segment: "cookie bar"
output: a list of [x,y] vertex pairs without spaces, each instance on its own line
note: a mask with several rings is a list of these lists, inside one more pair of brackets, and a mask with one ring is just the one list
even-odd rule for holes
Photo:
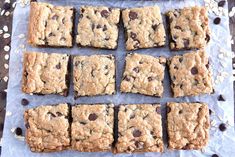
[[209,111],[208,106],[204,103],[179,103],[171,102],[167,104],[167,127],[168,135],[169,149],[200,149],[207,145],[209,137],[209,129],[210,125],[209,118]]
[[64,7],[60,6],[54,6],[50,4],[46,3],[35,2],[31,2],[30,5],[30,15],[29,19],[28,38],[28,43],[35,46],[43,46],[64,47],[72,47],[72,34],[73,26],[74,12],[74,8],[68,6]]
[[165,67],[166,59],[162,57],[156,58],[152,56],[134,53],[132,54],[128,54],[126,58],[126,65],[121,84],[121,92],[127,92],[144,94],[146,95],[157,96],[161,97],[163,93],[163,87],[164,71]]
[[208,18],[207,11],[205,7],[202,7],[196,6],[194,7],[188,7],[181,9],[177,9],[170,11],[166,14],[169,23],[170,41],[170,49],[172,50],[193,49],[199,49],[205,47],[208,42],[209,42],[210,38],[210,34]]
[[70,130],[68,116],[69,112],[69,108],[68,104],[59,104],[55,106],[51,105],[52,106],[41,106],[33,109],[29,109],[25,111],[24,116],[26,129],[26,141],[30,148],[32,152],[52,152],[59,151],[67,149],[70,145],[70,139],[69,134]]
[[74,85],[75,97],[84,96],[104,95],[106,94],[110,95],[115,93],[115,59],[113,55],[93,55],[91,56],[75,56],[73,60],[73,77]]
[[114,141],[113,135],[114,117],[114,111],[113,106],[112,104],[108,105],[104,104],[91,104],[93,105],[86,104],[82,104],[84,105],[80,105],[74,106],[72,108],[72,118],[73,120],[71,128],[71,135],[72,141],[71,139],[72,148],[73,150],[77,150],[83,152],[96,152],[100,151],[102,152],[107,151],[111,151],[113,141]]
[[112,49],[116,49],[118,41],[118,25],[120,18],[120,9],[116,8],[110,8],[103,6],[96,7],[94,6],[81,6],[80,10],[80,14],[78,26],[77,30],[78,34],[76,38],[76,41],[79,46],[93,47],[98,48]]
[[209,67],[209,63],[207,55],[205,51],[203,50],[199,50],[201,51],[195,52],[187,53],[182,56],[175,56],[171,58],[168,62],[170,75],[171,79],[171,87],[173,91],[174,97],[187,96],[195,96],[200,94],[213,93],[212,78],[211,73]]
[[126,9],[122,11],[122,16],[125,30],[126,34],[126,49],[129,50],[133,50],[141,48],[161,47],[165,45],[166,39],[165,31],[161,15],[160,8],[157,6],[149,6],[147,7]]
[[161,117],[161,112],[160,105],[154,104],[135,104],[131,105],[121,105],[119,109],[118,116],[118,138],[116,146],[115,153],[120,153],[145,152],[162,152],[163,150],[162,130]]
[[43,94],[41,95],[48,94],[58,94],[66,96],[68,95],[69,84],[68,73],[68,68],[69,56],[66,54],[58,54],[54,53],[50,54],[45,53],[29,52],[25,52],[24,54],[23,69],[22,90],[24,93],[31,94]]

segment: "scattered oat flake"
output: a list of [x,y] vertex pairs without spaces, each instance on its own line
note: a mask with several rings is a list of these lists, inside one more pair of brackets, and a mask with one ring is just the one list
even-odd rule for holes
[[9,54],[7,54],[4,56],[5,60],[9,60]]
[[20,34],[19,36],[18,34],[18,38],[22,39],[23,38],[26,36],[24,34]]
[[6,45],[4,47],[4,51],[8,52],[10,50],[10,46]]
[[9,33],[5,33],[3,36],[3,38],[9,38],[10,36],[10,34]]
[[8,111],[6,112],[6,116],[11,116],[12,114],[12,112]]
[[6,76],[2,79],[6,82],[8,81],[8,77]]

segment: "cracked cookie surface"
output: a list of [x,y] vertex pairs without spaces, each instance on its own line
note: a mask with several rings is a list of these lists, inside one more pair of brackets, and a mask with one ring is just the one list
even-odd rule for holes
[[77,30],[78,34],[76,38],[76,41],[79,46],[83,46],[94,47],[99,48],[114,49],[117,47],[118,33],[118,25],[120,18],[120,9],[116,8],[110,8],[103,6],[96,7],[92,6],[81,6],[80,10],[80,14],[78,26]]
[[156,104],[133,104],[131,105],[121,105],[119,109],[118,116],[118,140],[115,147],[115,152],[118,153],[122,153],[127,152],[125,153],[140,152],[162,152],[163,150],[162,129],[161,116],[161,112],[160,105]]
[[208,57],[205,51],[201,50],[196,52],[196,51],[184,54],[183,56],[175,56],[169,59],[168,61],[169,69],[171,80],[171,87],[173,91],[174,97],[187,96],[195,96],[201,94],[209,94],[213,92],[212,79],[211,72],[209,66],[209,62]]
[[144,55],[135,53],[133,54],[128,54],[126,58],[126,61],[125,70],[123,74],[123,78],[121,84],[121,92],[125,92],[138,93],[148,95],[157,96],[161,97],[163,93],[163,86],[164,72],[166,60],[164,57],[155,58],[155,57],[148,55]]
[[167,124],[169,149],[200,149],[204,147],[208,143],[209,137],[209,129],[210,125],[209,118],[209,110],[207,104],[203,103],[179,103],[171,102],[167,104]]
[[51,53],[51,54],[35,52],[25,52],[24,54],[23,69],[22,90],[24,93],[31,94],[35,93],[36,94],[58,94],[62,95],[67,96],[68,92],[68,68],[69,56],[66,54],[61,54]]
[[208,18],[207,11],[205,7],[202,7],[196,6],[194,7],[188,7],[181,9],[177,9],[170,11],[166,14],[168,19],[170,32],[170,47],[172,50],[191,49],[199,49],[205,47],[208,42],[209,42],[210,38],[210,34]]
[[30,11],[28,39],[28,43],[35,46],[44,46],[65,47],[72,47],[72,34],[73,22],[74,8],[68,6],[64,7],[60,6],[54,6],[50,4],[46,3],[35,2],[31,2],[30,5]]
[[37,107],[33,109],[29,109],[25,111],[24,116],[26,129],[26,140],[32,152],[48,152],[61,151],[69,147],[70,145],[69,128],[69,124],[68,117],[69,111],[68,104],[59,104],[55,106],[43,106]]
[[113,135],[114,115],[114,108],[113,110],[114,105],[112,104],[109,105],[105,104],[83,104],[81,105],[73,106],[72,109],[72,118],[73,120],[71,128],[72,148],[73,150],[77,150],[83,152],[88,152],[107,151],[111,151],[113,141],[114,141]]
[[73,60],[73,75],[74,85],[75,97],[84,96],[104,95],[106,94],[110,95],[115,93],[115,59],[113,55],[93,55],[91,56],[75,56]]
[[161,47],[165,45],[165,31],[161,15],[160,8],[157,6],[147,6],[149,7],[135,8],[125,9],[122,11],[122,15],[124,26],[126,33],[126,49],[129,50],[133,50],[141,48]]

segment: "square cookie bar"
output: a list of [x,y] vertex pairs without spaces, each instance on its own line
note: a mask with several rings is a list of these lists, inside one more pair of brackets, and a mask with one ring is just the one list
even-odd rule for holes
[[163,87],[164,71],[165,67],[166,59],[162,57],[156,58],[152,56],[134,53],[132,54],[128,54],[126,58],[126,65],[125,70],[123,74],[123,78],[121,84],[121,92],[125,92],[138,93],[148,95],[161,97],[163,93]]
[[167,120],[168,142],[169,146],[168,144],[169,149],[200,149],[207,145],[209,137],[209,129],[210,125],[209,118],[209,110],[207,104],[203,103],[179,103],[171,102],[167,104]]
[[118,26],[120,18],[120,9],[116,8],[110,8],[103,6],[96,7],[94,6],[81,6],[80,10],[80,14],[78,26],[77,30],[78,34],[76,38],[76,41],[79,46],[93,47],[98,48],[112,49],[116,49],[117,48],[118,40]]
[[46,106],[42,106],[35,108],[26,110],[24,114],[25,124],[27,130],[26,131],[26,141],[30,148],[32,152],[52,152],[59,151],[67,149],[70,145],[70,137],[69,132],[70,130],[68,117],[69,113],[69,108],[68,104],[59,104],[55,106],[51,105]]
[[114,117],[114,111],[113,107],[114,107],[111,103],[110,105],[104,104],[83,104],[81,105],[73,106],[72,109],[72,118],[73,120],[71,128],[71,134],[72,142],[71,140],[72,148],[73,150],[77,150],[81,152],[98,152],[111,151],[113,141],[114,141],[113,135]]
[[169,26],[170,36],[170,49],[172,50],[193,49],[199,49],[205,47],[208,42],[209,42],[210,38],[210,34],[208,18],[207,11],[205,7],[202,7],[196,6],[194,7],[188,7],[181,9],[177,9],[170,11],[166,14]]
[[205,51],[201,50],[196,52],[187,53],[182,56],[175,56],[171,58],[168,62],[170,75],[171,79],[171,89],[172,87],[174,97],[187,96],[195,96],[201,94],[208,94],[213,93],[212,78],[209,66],[209,63],[207,55]]
[[73,26],[74,12],[74,8],[68,6],[64,7],[60,6],[54,6],[50,4],[46,3],[35,2],[31,2],[30,5],[30,15],[29,19],[28,36],[28,43],[35,46],[43,46],[64,47],[72,47],[72,38]]
[[29,52],[25,52],[24,55],[23,68],[22,89],[23,92],[29,94],[37,94],[41,95],[50,94],[57,94],[65,96],[69,95],[68,94],[69,84],[68,69],[69,55],[65,54],[61,54],[51,53],[52,54],[45,53]]
[[161,112],[160,105],[156,104],[134,104],[130,105],[121,105],[119,109],[118,116],[118,139],[115,148],[115,153],[120,153],[147,152],[162,152],[163,150],[162,129],[161,116]]
[[115,59],[113,55],[94,55],[90,56],[75,56],[73,60],[73,77],[74,85],[75,97],[86,96],[102,95],[106,95],[106,94],[110,95],[115,93]]
[[160,8],[157,6],[147,6],[149,7],[136,8],[124,9],[122,12],[122,16],[125,30],[126,34],[126,49],[129,50],[133,50],[141,48],[161,47],[165,45],[166,39],[165,31],[161,15]]

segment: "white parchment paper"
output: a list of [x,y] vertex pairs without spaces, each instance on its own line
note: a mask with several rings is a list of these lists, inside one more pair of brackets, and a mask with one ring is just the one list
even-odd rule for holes
[[[11,49],[10,60],[9,79],[7,99],[7,112],[11,112],[12,116],[6,116],[2,144],[2,157],[66,157],[83,157],[114,156],[112,153],[84,153],[72,151],[66,151],[54,153],[32,153],[24,141],[16,139],[11,131],[12,128],[21,127],[25,132],[23,117],[23,113],[25,109],[47,104],[54,104],[62,102],[68,102],[72,104],[79,103],[107,103],[111,102],[116,105],[120,104],[137,103],[161,103],[164,111],[166,102],[173,101],[181,102],[182,101],[191,102],[200,101],[208,103],[210,109],[215,112],[210,116],[213,124],[210,130],[210,138],[208,146],[202,150],[180,151],[171,151],[166,148],[164,153],[121,154],[115,156],[138,156],[142,157],[173,156],[191,157],[198,156],[210,156],[215,153],[222,157],[231,157],[235,155],[234,112],[233,85],[232,72],[232,58],[224,58],[225,68],[219,62],[218,54],[221,47],[227,51],[231,51],[231,47],[227,42],[230,35],[229,28],[229,20],[227,16],[222,16],[221,25],[213,25],[214,14],[210,14],[210,25],[212,32],[211,40],[206,50],[210,57],[214,78],[222,71],[230,74],[220,83],[215,85],[215,93],[211,95],[203,95],[195,97],[173,98],[171,94],[169,76],[167,72],[164,81],[164,94],[163,98],[158,98],[135,94],[120,94],[119,90],[124,64],[126,52],[124,44],[124,32],[122,26],[120,29],[119,37],[119,42],[117,50],[104,50],[88,48],[79,48],[75,45],[72,49],[64,48],[34,48],[28,45],[25,38],[19,38],[20,33],[27,36],[27,32],[29,9],[29,5],[24,8],[17,4],[14,14]],[[51,52],[81,55],[104,54],[112,54],[116,56],[117,74],[116,73],[117,83],[116,87],[118,91],[116,95],[110,96],[82,97],[76,100],[73,99],[73,92],[70,88],[70,93],[68,97],[53,95],[40,96],[32,95],[28,95],[21,92],[22,65],[24,46],[27,51]],[[159,5],[162,13],[174,8],[181,8],[185,6],[204,5],[202,0],[187,0],[181,1],[177,0],[167,1],[140,1],[128,0],[124,1],[96,0],[75,0],[59,1],[47,0],[47,2],[57,5],[69,5],[73,6],[77,9],[76,20],[78,17],[80,5],[101,5],[124,8],[129,7],[138,7],[152,5]],[[164,56],[168,57],[178,54],[182,54],[186,52],[171,52],[167,46],[164,48],[156,48],[137,50],[136,53],[149,54],[155,56]],[[229,128],[224,132],[219,131],[218,126],[222,122],[226,123]],[[25,107],[21,105],[21,98],[26,98],[30,101],[29,105]],[[226,102],[218,102],[216,97],[220,94],[224,94]],[[165,118],[166,116],[163,111],[162,117],[163,115],[164,137],[166,133],[166,123]]]

